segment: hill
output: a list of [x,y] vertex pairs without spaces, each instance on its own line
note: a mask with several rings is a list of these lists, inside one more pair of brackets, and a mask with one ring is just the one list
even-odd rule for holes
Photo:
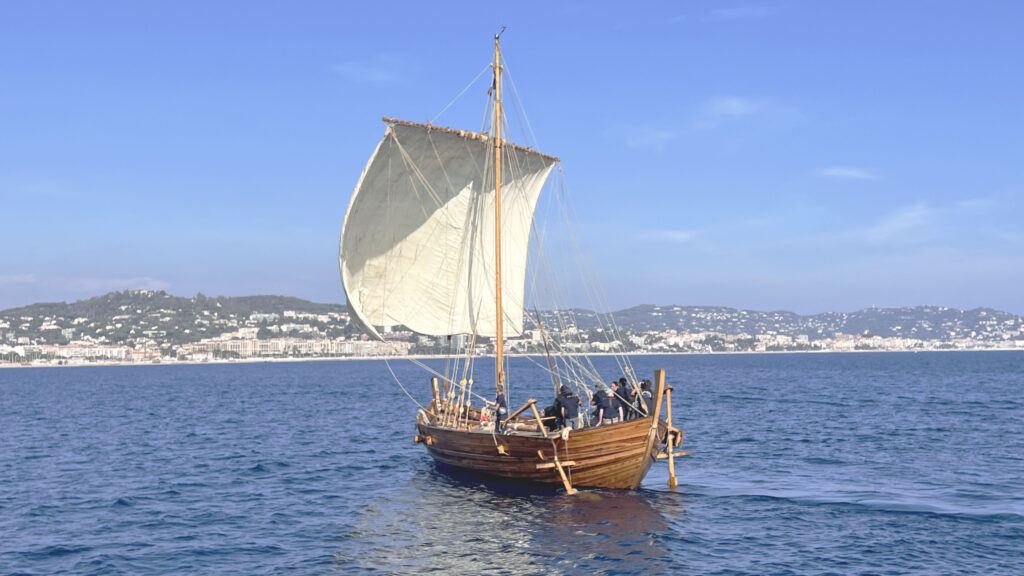
[[201,293],[191,298],[170,295],[163,291],[127,290],[70,303],[41,303],[0,311],[0,343],[64,344],[73,339],[85,339],[100,343],[132,345],[142,340],[158,339],[171,345],[193,342],[235,331],[255,317],[256,326],[278,320],[287,312],[313,316],[303,321],[322,329],[322,333],[337,336],[345,333],[348,323],[344,305],[316,303],[292,297],[268,295],[237,297],[207,297]]
[[[248,330],[251,337],[266,338],[285,335],[300,338],[346,338],[356,334],[344,305],[312,302],[293,297],[265,295],[239,297],[173,296],[163,291],[127,290],[69,303],[41,303],[0,311],[0,344],[65,344],[76,339],[106,344],[133,345],[144,343],[173,346]],[[801,315],[787,311],[764,312],[721,307],[640,305],[613,313],[616,327],[627,333],[709,333],[756,336],[772,335],[806,339],[811,342],[843,335],[874,336],[937,341],[968,339],[980,342],[997,342],[1024,338],[1024,318],[1006,312],[985,308],[964,311],[947,307],[925,306],[898,308],[871,308],[853,312],[832,312],[814,315]],[[576,329],[592,331],[607,325],[608,317],[586,310],[574,310]],[[541,312],[542,317],[551,317],[552,313]]]
[[[982,307],[966,311],[947,307],[923,306],[896,308],[870,308],[854,312],[832,312],[814,315],[799,315],[788,311],[763,312],[722,307],[666,306],[643,305],[615,312],[614,317],[618,326],[636,332],[654,332],[672,330],[688,333],[713,332],[728,334],[807,336],[811,340],[830,338],[843,334],[939,340],[970,338],[985,340],[1002,339],[1006,332],[1018,332],[1024,328],[1024,318],[1002,311]],[[590,328],[597,325],[597,315],[585,316],[588,324],[579,328]]]

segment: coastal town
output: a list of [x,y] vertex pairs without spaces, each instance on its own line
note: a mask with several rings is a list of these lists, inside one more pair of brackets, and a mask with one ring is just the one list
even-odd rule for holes
[[[384,327],[384,341],[369,338],[356,327],[343,305],[314,303],[287,297],[179,298],[159,291],[129,290],[70,304],[40,304],[0,312],[0,366],[181,363],[424,356],[457,353],[491,354],[495,351],[489,339],[458,335],[447,337],[424,336],[398,327]],[[566,352],[653,354],[966,350],[1024,349],[1024,317],[988,309],[964,311],[941,307],[875,308],[858,312],[802,316],[786,312],[757,312],[718,307],[639,306],[607,316],[577,310],[560,330],[541,329],[528,323],[521,336],[505,339],[505,351],[510,354],[543,354],[547,346]]]

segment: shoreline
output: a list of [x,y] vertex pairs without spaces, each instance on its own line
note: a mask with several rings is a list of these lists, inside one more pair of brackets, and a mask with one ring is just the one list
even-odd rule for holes
[[[232,359],[223,359],[196,361],[127,362],[107,361],[64,363],[0,363],[0,369],[35,368],[119,367],[151,366],[227,365],[234,364],[283,363],[390,360],[443,360],[451,357],[444,355],[405,355],[403,356],[363,356],[260,358]],[[814,350],[750,351],[694,352],[644,352],[616,353],[604,352],[584,354],[576,354],[596,357],[607,356],[703,356],[730,355],[788,355],[801,354],[818,355],[822,354],[925,353],[964,352],[1024,352],[1024,348],[1014,347],[984,347],[978,348],[925,349],[919,350]],[[524,357],[545,357],[545,354],[505,354],[505,358]],[[493,354],[475,356],[477,358],[494,358]]]

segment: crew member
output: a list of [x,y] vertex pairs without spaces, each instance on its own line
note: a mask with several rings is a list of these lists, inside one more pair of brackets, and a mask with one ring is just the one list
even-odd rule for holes
[[640,392],[637,396],[636,403],[637,409],[639,413],[639,417],[645,417],[650,415],[651,409],[652,395],[650,389],[652,384],[650,380],[645,379],[641,383],[641,388]]
[[617,387],[617,382],[613,381],[611,389],[603,383],[599,385],[598,394],[600,405],[598,425],[614,424],[621,421],[621,405],[615,395],[614,388]]
[[508,417],[507,397],[505,396],[503,386],[499,384],[496,389],[496,398],[493,406],[496,416],[496,423],[495,430],[499,432],[503,431],[505,426],[504,419]]
[[561,395],[559,402],[561,409],[561,416],[565,427],[571,430],[576,430],[582,428],[579,414],[580,410],[580,400],[566,385],[561,385]]
[[619,390],[624,409],[624,416],[625,420],[632,420],[639,417],[636,405],[636,390],[635,386],[630,386],[626,378],[622,377],[619,381]]

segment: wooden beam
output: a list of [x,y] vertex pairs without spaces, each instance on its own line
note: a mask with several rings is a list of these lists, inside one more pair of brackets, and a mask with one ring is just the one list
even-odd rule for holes
[[669,473],[668,486],[675,489],[678,485],[678,480],[675,474],[674,461],[674,451],[675,435],[671,431],[675,429],[672,424],[672,410],[671,393],[673,390],[673,386],[667,386],[665,391],[666,395],[667,417],[668,430],[666,440],[666,449],[668,456]]
[[534,402],[530,406],[537,422],[538,427],[542,434],[544,438],[549,438],[539,412],[536,407]]
[[[403,120],[387,116],[383,116],[382,121],[388,124],[400,125],[428,129],[451,134],[468,139],[485,143],[489,142],[492,138],[488,135],[469,131],[434,125],[429,123],[421,123]],[[536,155],[554,162],[560,162],[560,158],[540,152],[529,147],[517,145],[511,142],[503,142],[503,146],[513,148],[518,151]]]
[[556,457],[554,463],[558,471],[566,491],[570,495],[574,494],[578,491],[574,488],[573,488],[567,477],[563,468],[560,464]]
[[538,469],[550,469],[555,468],[559,466],[575,466],[577,462],[573,461],[567,461],[565,462],[548,462],[537,464],[536,467]]
[[549,462],[541,463],[536,465],[536,469],[546,469],[555,468],[559,474],[567,493],[571,495],[577,493],[576,489],[572,487],[564,470],[563,466],[573,466],[577,463],[573,461],[560,462],[556,456],[553,462]]
[[521,407],[509,416],[501,422],[506,423],[511,420],[536,403],[536,399],[531,398]]

